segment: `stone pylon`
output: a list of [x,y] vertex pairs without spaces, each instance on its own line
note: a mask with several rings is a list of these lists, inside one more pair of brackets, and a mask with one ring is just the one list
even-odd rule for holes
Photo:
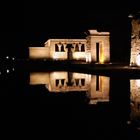
[[129,14],[129,18],[131,18],[132,31],[131,32],[131,48],[130,61],[130,65],[133,66],[140,66],[140,12],[137,12],[137,13],[130,15]]

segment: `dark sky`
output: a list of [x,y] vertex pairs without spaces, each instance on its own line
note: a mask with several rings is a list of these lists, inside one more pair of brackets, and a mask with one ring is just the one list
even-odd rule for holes
[[[130,28],[130,22],[128,18],[128,14],[139,10],[138,4],[134,4],[127,2],[123,3],[116,1],[118,2],[112,1],[114,2],[104,1],[106,2],[98,1],[80,1],[75,0],[67,1],[69,0],[63,1],[50,1],[43,1],[35,2],[37,1],[32,2],[24,1],[24,4],[15,8],[14,8],[4,17],[2,29],[6,26],[1,33],[1,43],[2,49],[1,54],[4,55],[6,54],[15,55],[18,57],[27,57],[27,48],[30,46],[42,46],[47,39],[52,38],[85,38],[84,32],[90,29],[97,29],[103,31],[111,31],[111,48],[114,59],[118,59],[118,54],[121,54],[120,57],[125,53],[127,58],[129,51],[128,44]],[[18,15],[21,11],[23,13]]]

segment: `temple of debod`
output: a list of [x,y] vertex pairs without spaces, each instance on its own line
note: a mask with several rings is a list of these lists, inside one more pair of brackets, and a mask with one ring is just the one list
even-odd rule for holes
[[[93,63],[104,64],[108,63],[109,64],[111,60],[110,59],[110,32],[99,32],[94,29],[90,29],[92,30],[88,30],[86,35],[87,35],[85,39],[51,39],[47,40],[44,44],[44,47],[29,47],[29,59],[31,60],[35,60],[39,59],[39,60],[43,59],[47,60],[60,61],[71,60],[82,61],[86,63]],[[131,20],[132,29],[131,34],[131,41],[130,48],[131,46],[130,53],[130,66],[135,66],[139,67],[140,65],[140,20],[139,16],[139,12],[138,15],[128,15]]]
[[49,40],[45,42],[44,47],[29,47],[29,58],[32,59],[42,59],[61,60],[80,60],[84,61],[88,63],[89,62],[102,63],[106,63],[110,62],[110,33],[108,32],[99,32],[96,30],[89,30],[88,33],[87,37],[84,39],[49,39]]

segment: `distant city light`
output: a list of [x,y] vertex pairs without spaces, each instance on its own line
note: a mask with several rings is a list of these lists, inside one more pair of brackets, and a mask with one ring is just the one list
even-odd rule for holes
[[140,131],[140,127],[139,127],[136,129]]
[[1,76],[1,71],[0,74]]
[[14,56],[12,59],[13,60],[15,60]]
[[130,125],[131,123],[131,121],[127,121],[127,124]]
[[8,69],[5,71],[8,73],[11,71]]
[[129,16],[128,14],[128,18],[133,18],[133,15],[131,13]]
[[9,56],[6,56],[6,59],[9,59]]
[[13,68],[12,70],[14,71],[16,69]]

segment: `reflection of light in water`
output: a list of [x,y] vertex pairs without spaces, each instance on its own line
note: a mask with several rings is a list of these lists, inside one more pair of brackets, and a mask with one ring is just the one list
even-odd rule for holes
[[137,55],[136,59],[136,63],[139,67],[140,65],[140,53],[139,55]]
[[52,78],[53,79],[65,77],[67,76],[67,72],[60,71],[62,72],[51,72],[50,75]]
[[130,118],[133,125],[133,123],[138,125],[136,126],[139,127],[140,127],[140,79],[135,79],[137,80],[130,80],[130,94],[131,92],[130,97],[131,101],[130,102],[131,109]]
[[81,91],[85,91],[85,93],[89,99],[90,100],[89,104],[96,104],[99,102],[109,102],[109,89],[110,83],[109,85],[110,78],[105,76],[99,76],[87,74],[79,73],[75,73],[63,71],[59,72],[60,71],[56,71],[54,72],[44,72],[30,73],[30,84],[32,85],[43,84],[47,85],[45,87],[51,92],[55,92],[57,93],[62,92],[77,91],[77,92]]
[[49,82],[49,78],[48,73],[42,72],[37,72],[33,73],[30,73],[30,84],[33,85],[41,84],[45,84]]
[[90,94],[89,92],[90,96],[90,104],[97,104],[99,102],[109,102],[109,91],[110,83],[109,85],[110,78],[105,76],[98,76],[92,75],[90,85],[90,92],[89,90]]

